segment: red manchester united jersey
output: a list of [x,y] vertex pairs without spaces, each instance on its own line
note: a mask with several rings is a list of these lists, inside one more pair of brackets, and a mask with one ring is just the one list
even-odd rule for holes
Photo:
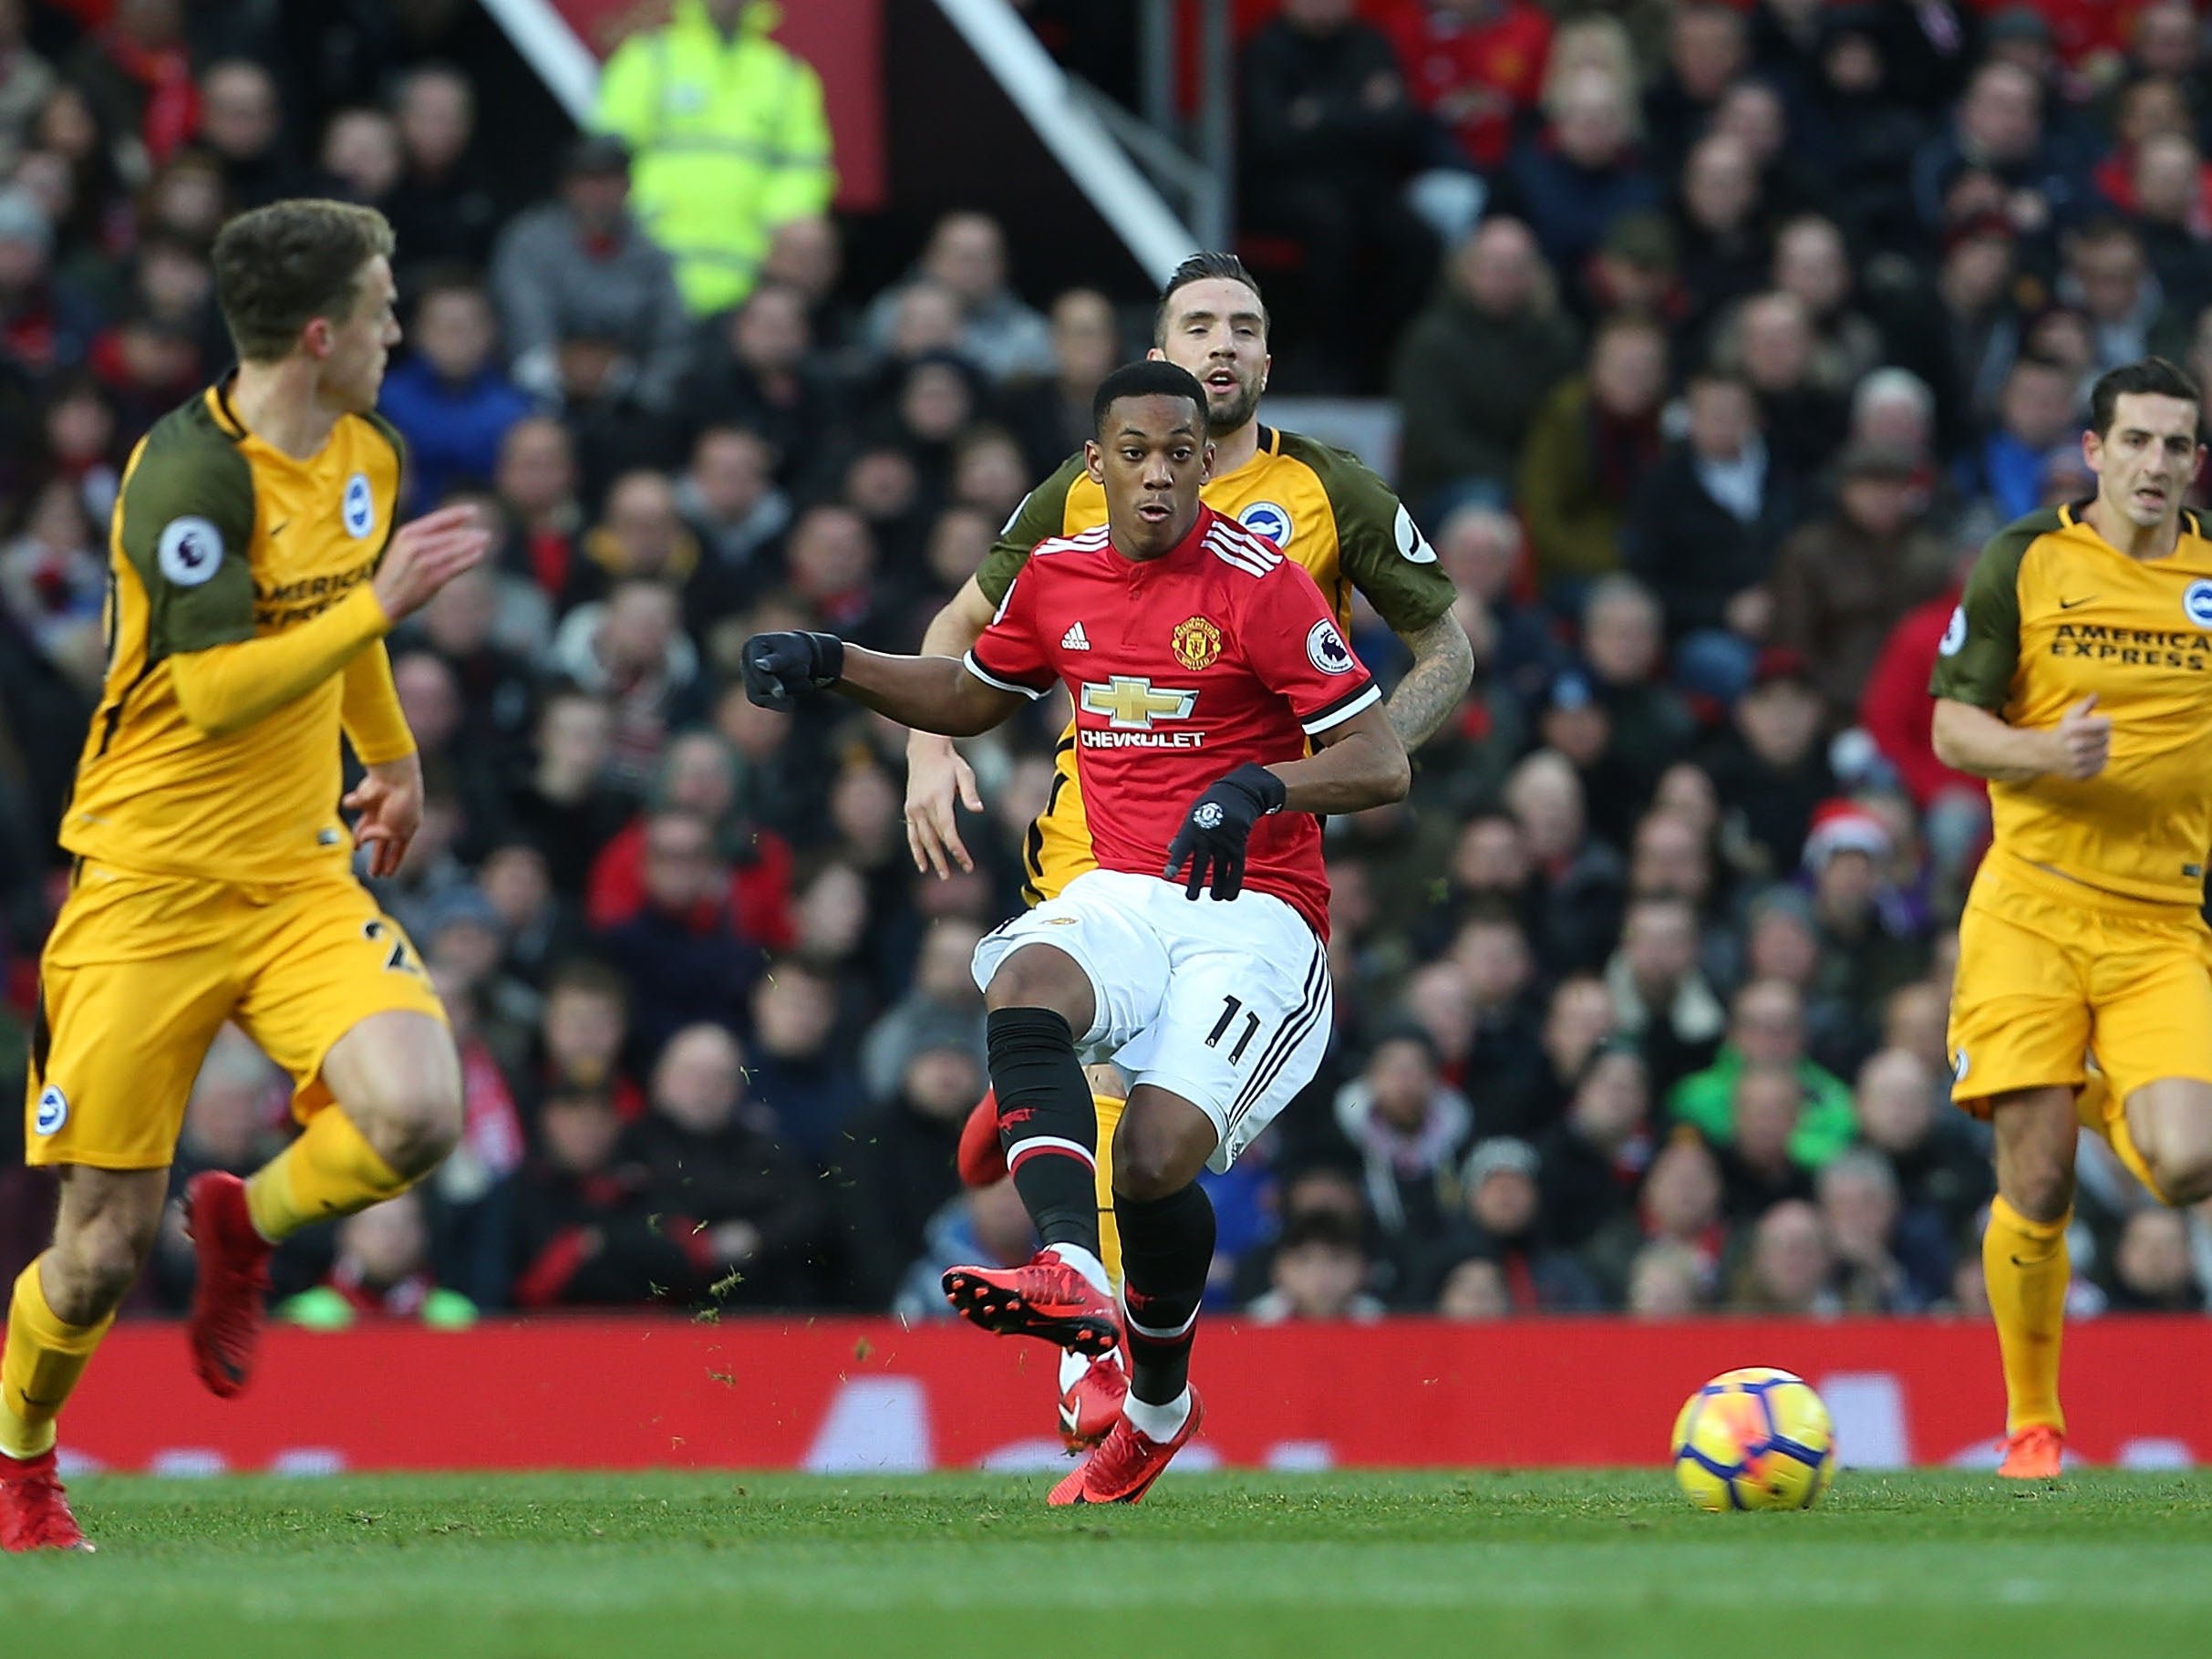
[[[1074,699],[1078,770],[1099,867],[1158,876],[1194,800],[1215,782],[1245,762],[1269,764],[1302,758],[1308,736],[1325,732],[1380,700],[1380,689],[1345,641],[1314,579],[1262,536],[1203,505],[1192,533],[1169,554],[1149,563],[1129,560],[1112,548],[1106,527],[1039,543],[966,659],[968,669],[992,685],[1035,698],[1060,679]],[[1318,818],[1284,812],[1261,819],[1248,840],[1246,885],[1287,901],[1326,938],[1328,891]]]

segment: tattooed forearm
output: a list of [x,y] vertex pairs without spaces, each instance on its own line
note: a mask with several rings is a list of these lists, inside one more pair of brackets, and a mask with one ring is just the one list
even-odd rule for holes
[[1413,656],[1412,665],[1398,683],[1385,708],[1390,720],[1409,752],[1426,741],[1445,721],[1465,693],[1473,674],[1473,655],[1468,637],[1453,614],[1448,611],[1430,625],[1413,633],[1401,636]]

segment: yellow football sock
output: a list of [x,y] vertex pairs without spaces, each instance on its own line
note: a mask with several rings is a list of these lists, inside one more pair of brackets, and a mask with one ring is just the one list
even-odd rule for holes
[[269,1243],[278,1242],[316,1221],[351,1214],[394,1197],[412,1183],[394,1171],[336,1105],[315,1112],[301,1135],[246,1181],[246,1201],[254,1228]]
[[9,1310],[4,1354],[0,1354],[0,1454],[19,1458],[39,1457],[53,1446],[57,1439],[56,1417],[113,1321],[113,1313],[88,1327],[67,1324],[54,1313],[45,1296],[38,1261],[35,1261],[16,1279]]
[[2071,1266],[2065,1234],[2072,1212],[2051,1224],[2028,1220],[2000,1196],[1993,1200],[1982,1248],[1986,1284],[1998,1332],[2008,1401],[2007,1432],[2041,1425],[2064,1432],[2064,1419],[2058,1396],[2062,1334]]
[[1113,1136],[1125,1107],[1125,1100],[1094,1092],[1093,1099],[1098,1119],[1096,1185],[1100,1228],[1100,1257],[1111,1283],[1118,1288],[1122,1281],[1121,1249],[1111,1182]]

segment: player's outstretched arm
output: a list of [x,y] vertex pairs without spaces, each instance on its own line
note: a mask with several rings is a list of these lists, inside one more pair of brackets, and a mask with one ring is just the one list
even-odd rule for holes
[[1986,709],[1956,699],[1936,699],[1930,729],[1936,758],[1951,768],[1997,782],[2023,782],[2049,774],[2080,782],[2099,774],[2110,758],[2111,719],[2093,713],[2097,699],[2093,693],[2070,707],[2054,728],[2014,727]]
[[1424,627],[1398,635],[1411,653],[1412,662],[1393,690],[1385,707],[1391,725],[1409,752],[1419,747],[1434,735],[1459,705],[1472,681],[1474,666],[1473,644],[1457,617],[1449,609]]
[[953,737],[972,736],[995,727],[1029,699],[1028,693],[1003,689],[980,679],[960,660],[949,657],[894,655],[864,649],[829,634],[785,631],[751,636],[741,648],[741,670],[749,699],[758,706],[790,712],[800,696],[827,689],[907,725]]
[[398,531],[371,582],[312,620],[274,634],[180,655],[171,660],[171,679],[180,709],[193,726],[210,738],[226,738],[263,720],[343,669],[366,646],[428,601],[444,584],[481,559],[490,541],[472,507],[459,506],[430,514]]
[[[975,866],[957,829],[956,803],[980,813],[982,805],[975,772],[949,739],[933,731],[915,731],[907,741],[908,777],[904,816],[910,847],[916,869],[947,878],[951,864],[970,872]],[[919,647],[922,656],[962,657],[992,621],[993,607],[972,575],[929,624]]]

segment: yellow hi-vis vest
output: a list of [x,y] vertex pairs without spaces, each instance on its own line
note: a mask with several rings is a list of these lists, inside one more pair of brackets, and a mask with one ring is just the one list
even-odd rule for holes
[[775,6],[756,3],[746,11],[735,37],[726,40],[708,17],[702,0],[679,0],[669,26],[634,36],[618,48],[602,74],[592,126],[623,140],[633,150],[631,207],[653,238],[672,256],[687,308],[700,316],[729,308],[750,293],[773,230],[782,223],[823,213],[834,193],[836,180],[820,79],[811,67],[765,36],[780,16]]

